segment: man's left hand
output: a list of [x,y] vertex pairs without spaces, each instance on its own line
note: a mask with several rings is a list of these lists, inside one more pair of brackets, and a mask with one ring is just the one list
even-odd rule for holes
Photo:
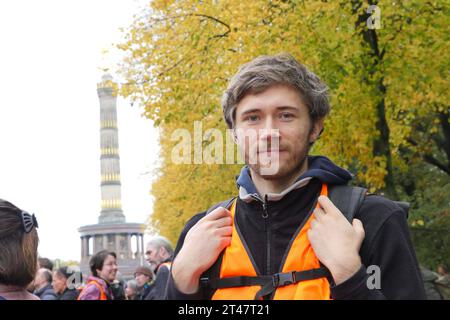
[[361,266],[361,260],[359,254],[359,250],[364,239],[365,235],[364,229],[360,220],[354,218],[351,225],[340,211],[331,201],[327,196],[320,196],[318,200],[320,207],[314,210],[314,218],[311,223],[308,233],[309,240],[317,257],[330,271],[337,286],[338,285],[348,279],[356,273]]

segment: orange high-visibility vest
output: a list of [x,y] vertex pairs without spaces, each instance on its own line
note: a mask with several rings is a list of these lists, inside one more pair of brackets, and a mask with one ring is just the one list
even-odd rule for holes
[[[100,300],[108,300],[106,293],[104,290],[102,285],[93,280],[89,282],[88,282],[84,288],[83,290],[85,290],[90,284],[95,285],[98,289],[100,293],[99,301]],[[80,299],[80,298],[82,291],[77,299],[77,300],[81,300]]]
[[[311,214],[304,225],[295,235],[290,247],[282,269],[282,274],[273,275],[277,277],[288,275],[294,277],[292,283],[286,282],[285,285],[275,287],[274,292],[273,299],[284,300],[327,300],[331,299],[329,282],[327,278],[328,270],[320,264],[307,237],[307,233],[314,215]],[[235,213],[236,207],[236,199],[230,209],[233,220],[233,227],[231,244],[225,249],[220,269],[220,277],[219,281],[229,278],[243,277],[247,278],[262,277],[256,271],[251,261],[250,254],[246,249],[236,227]],[[262,286],[260,285],[253,285],[241,286],[239,285],[234,287],[219,287],[215,292],[212,298],[214,300],[244,300],[255,299]],[[310,274],[315,272],[314,276],[305,278],[311,280],[294,280],[296,275]],[[321,195],[328,195],[328,189],[326,184],[322,184]],[[322,274],[325,269],[327,275]]]

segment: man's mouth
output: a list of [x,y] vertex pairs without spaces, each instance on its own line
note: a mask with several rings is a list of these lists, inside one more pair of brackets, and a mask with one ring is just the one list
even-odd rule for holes
[[278,154],[287,151],[283,149],[269,149],[267,150],[260,150],[256,153],[261,154],[275,154],[279,153]]

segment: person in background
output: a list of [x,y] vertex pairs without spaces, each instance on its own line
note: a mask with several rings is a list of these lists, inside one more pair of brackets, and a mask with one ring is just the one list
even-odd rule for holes
[[115,300],[126,300],[125,287],[126,285],[124,281],[116,278],[111,284],[110,284],[114,299]]
[[450,275],[448,273],[447,269],[444,264],[439,264],[437,267],[437,272],[440,277],[444,277],[448,279],[450,282]]
[[427,268],[423,266],[420,266],[426,297],[427,300],[442,300],[443,298],[436,284],[436,282],[438,278],[438,274]]
[[166,287],[170,272],[173,256],[173,250],[172,246],[166,238],[159,236],[153,238],[147,243],[146,252],[145,251],[147,261],[153,269],[155,274],[155,280],[149,292],[145,298],[145,300],[160,300],[164,299]]
[[442,297],[446,300],[450,300],[450,276],[447,271],[447,268],[442,264],[438,264],[437,269],[438,279],[436,279],[436,285]]
[[[48,258],[38,257],[38,270],[42,268],[49,270],[51,273],[53,270],[53,262],[49,259]],[[36,290],[36,286],[34,280],[28,285],[27,290],[31,293],[35,292]]]
[[54,266],[53,262],[49,259],[47,258],[39,257],[38,260],[38,265],[39,269],[44,268],[50,270],[48,271],[53,271],[53,266]]
[[143,266],[137,268],[134,274],[135,279],[137,286],[137,291],[136,300],[144,300],[147,295],[149,294],[152,287],[153,273],[151,269]]
[[77,300],[80,292],[76,289],[74,285],[73,280],[82,281],[81,274],[82,273],[78,273],[78,278],[76,273],[72,271],[67,267],[62,267],[53,272],[53,283],[52,281],[53,288],[57,296],[56,299],[59,300]]
[[133,280],[129,280],[126,284],[125,293],[127,300],[138,300],[137,297],[137,292],[138,288],[137,287],[136,280],[132,279]]
[[35,288],[34,294],[40,298],[42,300],[56,300],[56,295],[53,289],[52,284],[52,275],[50,271],[45,268],[41,268],[37,271],[34,282]]
[[37,230],[38,225],[35,215],[31,215],[27,212],[20,209],[11,203],[0,198],[0,298],[6,300],[39,300],[39,298],[26,290],[28,285],[32,282],[36,273],[38,263],[37,262],[38,257],[37,250],[39,240]]
[[111,289],[111,285],[116,278],[117,270],[118,272],[116,253],[105,250],[101,250],[92,256],[89,262],[91,272],[91,276],[87,279],[87,283],[81,292],[77,300],[113,300],[114,298],[113,293]]

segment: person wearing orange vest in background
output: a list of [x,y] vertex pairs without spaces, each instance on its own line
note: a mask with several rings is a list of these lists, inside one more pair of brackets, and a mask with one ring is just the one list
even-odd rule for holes
[[114,299],[110,285],[115,280],[118,269],[117,266],[116,255],[114,252],[110,252],[106,250],[102,250],[92,256],[89,262],[90,269],[92,274],[88,277],[86,285],[81,292],[77,300],[112,300]]
[[153,270],[155,277],[148,294],[146,295],[145,300],[160,300],[164,299],[165,291],[170,272],[173,254],[173,248],[169,241],[165,237],[159,236],[151,238],[147,244],[145,253],[147,261]]
[[[328,196],[340,187],[347,185],[352,178],[350,173],[323,156],[310,156],[308,151],[323,131],[325,117],[330,111],[327,86],[313,73],[288,53],[272,56],[261,56],[242,66],[230,82],[222,100],[222,106],[225,120],[246,163],[237,179],[238,196],[214,209],[196,215],[189,220],[181,233],[176,249],[166,294],[167,299],[425,299],[416,257],[411,243],[405,214],[401,207],[392,201],[377,195],[363,195],[361,205],[352,219],[338,209]],[[372,281],[370,269],[379,267],[379,281]],[[353,106],[349,105],[350,112],[357,112]]]

